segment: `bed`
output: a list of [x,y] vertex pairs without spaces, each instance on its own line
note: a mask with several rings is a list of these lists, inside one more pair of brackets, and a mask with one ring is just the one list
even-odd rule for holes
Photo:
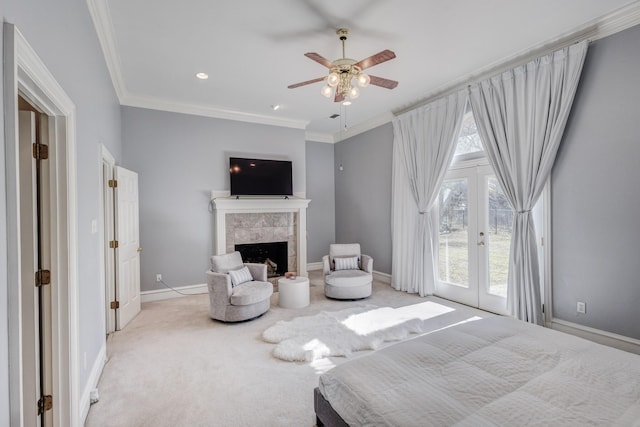
[[580,426],[640,426],[640,356],[611,348],[556,331],[503,317],[496,316],[464,323],[387,347],[376,352],[342,364],[321,375],[314,399],[318,426]]

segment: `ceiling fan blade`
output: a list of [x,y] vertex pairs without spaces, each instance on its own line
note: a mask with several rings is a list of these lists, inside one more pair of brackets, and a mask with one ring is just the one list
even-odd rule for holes
[[308,52],[303,55],[321,64],[330,69],[334,66],[333,63],[320,55],[314,52]]
[[325,77],[321,77],[319,78],[318,78],[294,84],[288,86],[289,89],[292,89],[311,84],[325,80]]
[[396,57],[395,53],[389,50],[385,50],[378,53],[360,61],[353,65],[360,67],[361,70],[364,70],[373,66],[387,61],[395,58]]
[[369,75],[370,79],[370,84],[382,87],[389,89],[393,89],[398,85],[398,81],[383,78],[371,75]]

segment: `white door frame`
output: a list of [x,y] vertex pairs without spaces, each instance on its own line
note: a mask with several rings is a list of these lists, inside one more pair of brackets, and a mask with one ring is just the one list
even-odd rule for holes
[[[105,146],[101,143],[101,153],[99,167],[100,172],[99,183],[101,191],[99,210],[100,219],[99,224],[99,250],[102,292],[105,324],[103,329],[106,334],[113,333],[116,329],[115,311],[110,308],[110,302],[114,300],[115,290],[115,259],[113,250],[109,248],[109,238],[114,239],[114,198],[112,189],[108,187],[108,182],[105,182],[104,169],[106,167],[110,169],[110,179],[114,179],[115,159]],[[105,204],[105,196],[108,200]]]
[[49,161],[51,184],[51,245],[58,249],[51,254],[51,266],[53,374],[53,395],[57,396],[54,404],[53,415],[55,425],[76,427],[80,425],[79,401],[78,324],[77,253],[77,214],[75,116],[75,106],[19,31],[14,24],[4,23],[4,90],[7,220],[7,281],[8,287],[9,363],[12,368],[9,373],[10,426],[22,426],[21,339],[21,300],[19,283],[21,283],[19,234],[21,215],[19,204],[20,189],[18,171],[18,94],[27,99],[49,117],[50,129]]
[[[487,204],[486,195],[486,179],[494,173],[486,158],[459,162],[450,167],[445,179],[468,178],[468,186],[467,197],[469,210],[468,233],[468,246],[470,253],[468,258],[469,272],[469,285],[465,287],[445,282],[438,278],[436,282],[436,291],[440,296],[469,305],[500,314],[506,314],[506,299],[489,293],[487,288],[489,279],[488,264],[489,255],[485,248],[485,243],[488,238],[486,224],[479,228],[486,220]],[[434,224],[439,224],[439,210],[435,208],[432,220]],[[484,237],[479,236],[479,232],[484,232]],[[481,243],[483,249],[478,249]]]

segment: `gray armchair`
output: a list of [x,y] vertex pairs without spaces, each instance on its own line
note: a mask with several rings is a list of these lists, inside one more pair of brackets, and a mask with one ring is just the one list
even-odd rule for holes
[[[256,318],[270,309],[270,298],[273,293],[273,285],[267,281],[267,268],[265,264],[243,263],[240,253],[236,252],[220,255],[211,256],[211,270],[206,272],[206,276],[210,300],[210,318],[227,322],[236,322]],[[245,266],[248,268],[253,280],[248,281],[233,286],[229,272],[238,270]]]
[[372,285],[373,259],[367,255],[361,254],[360,244],[330,244],[329,255],[323,256],[323,266],[325,286],[325,295],[330,298],[337,299],[362,299],[370,296],[372,292]]

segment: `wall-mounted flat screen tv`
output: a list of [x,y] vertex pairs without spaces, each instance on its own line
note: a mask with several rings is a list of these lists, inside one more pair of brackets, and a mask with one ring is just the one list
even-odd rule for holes
[[230,157],[230,192],[232,196],[290,196],[293,194],[292,176],[292,161],[254,159]]

